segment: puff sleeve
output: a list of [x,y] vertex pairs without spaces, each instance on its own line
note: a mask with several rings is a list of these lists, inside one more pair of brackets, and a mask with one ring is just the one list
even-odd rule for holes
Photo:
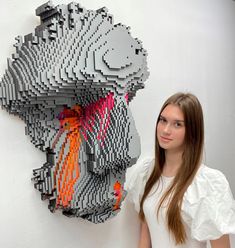
[[229,184],[225,176],[219,171],[208,167],[203,165],[199,170],[191,185],[190,185],[185,193],[183,200],[182,209],[182,216],[184,220],[191,230],[191,237],[199,241],[212,240],[220,238],[222,235],[226,234],[235,233],[235,202],[233,198],[232,193],[230,189]]
[[127,192],[127,200],[133,202],[136,211],[139,212],[140,208],[140,204],[141,198],[144,192],[145,185],[150,175],[153,168],[154,163],[154,159],[152,158],[146,158],[139,161],[134,165],[132,167],[128,168],[126,176],[126,181],[124,187],[124,188]]

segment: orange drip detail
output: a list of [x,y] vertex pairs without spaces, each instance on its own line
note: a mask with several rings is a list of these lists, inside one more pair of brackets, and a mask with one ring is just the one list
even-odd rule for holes
[[[66,131],[66,137],[64,141],[60,150],[58,162],[57,162],[54,174],[54,188],[57,188],[57,199],[56,204],[57,208],[60,206],[65,207],[69,207],[74,191],[74,185],[80,176],[78,160],[79,149],[81,144],[81,138],[79,130],[80,126],[81,106],[75,106],[71,109],[66,109],[61,113],[59,118],[61,127],[59,134],[60,134]],[[69,145],[69,151],[65,156],[64,152],[66,145]]]
[[120,182],[116,181],[113,187],[115,193],[114,193],[116,197],[116,201],[114,205],[113,210],[116,210],[120,208],[120,204],[122,197],[122,193],[123,195],[122,190],[122,186]]
[[[87,141],[89,132],[94,132],[93,126],[98,116],[100,127],[96,138],[100,141],[101,146],[103,146],[108,128],[111,120],[111,115],[110,113],[114,106],[114,100],[113,93],[109,93],[105,98],[101,98],[96,102],[89,105],[84,108],[78,105],[73,106],[72,108],[66,107],[59,113],[58,118],[60,122],[60,128],[52,144],[52,149],[54,149],[63,136],[64,140],[59,151],[58,159],[56,163],[53,177],[54,179],[54,189],[57,193],[56,202],[56,208],[60,207],[65,208],[69,207],[74,193],[74,186],[80,175],[80,170],[78,162],[79,149],[82,141],[81,134],[86,143]],[[122,196],[121,184],[117,181],[114,186],[115,194],[117,198],[117,201],[115,205],[115,209],[118,209]],[[68,150],[68,153],[64,152]]]

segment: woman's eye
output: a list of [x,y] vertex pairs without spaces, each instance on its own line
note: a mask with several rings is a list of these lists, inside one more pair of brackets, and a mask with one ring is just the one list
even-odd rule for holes
[[177,122],[175,123],[175,127],[181,127],[183,125],[181,123]]
[[159,122],[163,123],[167,122],[166,121],[164,118],[160,117]]

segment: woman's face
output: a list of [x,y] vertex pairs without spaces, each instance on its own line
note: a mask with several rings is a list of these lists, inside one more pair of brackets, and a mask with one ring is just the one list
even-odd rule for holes
[[185,129],[184,116],[182,110],[176,105],[170,104],[165,107],[160,116],[160,118],[157,127],[157,137],[160,147],[166,150],[170,151],[183,151],[184,147]]

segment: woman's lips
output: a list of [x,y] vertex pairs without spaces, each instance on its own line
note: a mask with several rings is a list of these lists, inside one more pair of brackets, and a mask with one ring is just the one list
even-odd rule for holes
[[167,138],[162,136],[160,136],[161,140],[163,141],[167,141],[168,142],[172,140],[172,139]]

